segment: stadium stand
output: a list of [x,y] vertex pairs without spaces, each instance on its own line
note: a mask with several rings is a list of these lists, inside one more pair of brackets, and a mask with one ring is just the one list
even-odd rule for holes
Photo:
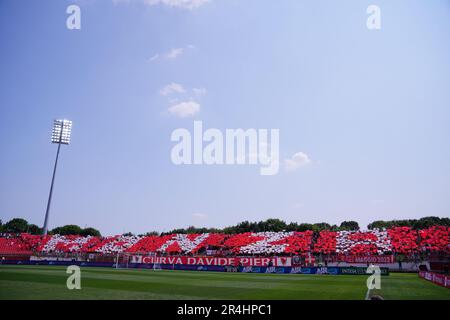
[[30,253],[38,251],[41,251],[41,244],[45,243],[49,238],[26,234],[27,233],[23,233],[17,236],[15,235],[7,235],[0,237],[0,253],[9,254],[17,254]]
[[199,234],[175,234],[160,236],[129,236],[121,235],[104,237],[51,235],[47,236],[30,235],[25,233],[17,235],[3,234],[0,238],[0,253],[5,254],[42,253],[89,253],[112,254],[123,253],[196,254],[203,253],[209,250],[213,250],[228,254],[265,255],[323,254],[352,255],[374,255],[428,253],[450,253],[450,247],[449,240],[450,228],[442,226],[435,226],[425,229],[416,231],[408,227],[396,227],[385,230],[376,229],[368,231],[322,231],[316,234],[312,231],[298,232],[269,232],[245,233],[230,235],[209,233]]
[[388,233],[392,247],[392,252],[400,254],[410,254],[417,253],[419,248],[418,243],[418,236],[417,231],[413,230],[409,227],[395,227],[388,230]]
[[450,228],[443,226],[434,226],[427,229],[419,230],[419,235],[421,239],[420,246],[423,251],[434,252],[445,252],[450,253],[449,240],[449,234]]
[[327,254],[331,254],[336,253],[336,242],[337,232],[329,231],[321,231],[314,247],[314,252],[316,253]]
[[137,242],[132,246],[131,246],[125,251],[127,252],[146,253],[151,252],[155,252],[165,243],[173,238],[173,235],[167,235],[163,236],[151,236],[143,237]]
[[367,232],[351,231],[341,231],[337,233],[336,242],[336,252],[340,253],[356,255],[381,255],[392,252],[392,246],[388,236],[388,232],[384,230],[375,229]]

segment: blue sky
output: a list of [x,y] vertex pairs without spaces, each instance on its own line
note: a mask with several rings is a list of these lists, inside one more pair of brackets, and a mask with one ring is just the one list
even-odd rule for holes
[[[325,1],[270,0],[150,1],[137,0],[51,1],[0,0],[0,218],[5,221],[18,216],[42,226],[56,147],[49,142],[53,118],[66,118],[73,120],[72,144],[62,149],[50,219],[50,227],[68,224],[97,227],[105,234],[127,232],[165,231],[190,225],[222,227],[246,220],[254,221],[274,217],[289,221],[339,223],[344,220],[357,220],[362,226],[379,219],[416,218],[429,215],[449,216],[450,202],[450,58],[450,2],[442,0],[430,1],[335,0]],[[273,176],[261,176],[256,166],[174,166],[170,160],[171,132],[178,128],[192,129],[194,120],[201,120],[206,128],[280,128],[280,174]],[[66,8],[74,3],[81,7],[82,30],[68,30]],[[381,8],[381,30],[368,30],[366,8],[373,3]],[[180,117],[168,110],[181,102],[195,102],[201,109],[192,116]],[[284,161],[300,151],[310,161],[296,170],[285,170]],[[162,96],[161,90],[171,83],[179,84],[178,91]],[[198,4],[191,9],[180,4]]]

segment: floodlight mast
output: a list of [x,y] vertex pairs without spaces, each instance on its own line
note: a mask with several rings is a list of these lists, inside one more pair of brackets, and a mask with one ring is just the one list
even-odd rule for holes
[[58,145],[55,162],[54,165],[52,178],[50,190],[47,205],[44,224],[43,229],[43,234],[47,236],[48,230],[48,225],[49,215],[51,203],[54,184],[57,166],[60,152],[61,144],[66,144],[66,145],[70,144],[70,139],[72,122],[64,119],[65,120],[54,120],[52,135],[52,143],[57,143]]

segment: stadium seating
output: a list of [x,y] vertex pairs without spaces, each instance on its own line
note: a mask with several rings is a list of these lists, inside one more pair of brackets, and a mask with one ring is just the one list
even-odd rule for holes
[[103,237],[64,236],[58,235],[40,236],[25,234],[0,236],[0,253],[5,254],[30,253],[36,252],[49,253],[98,253],[106,255],[115,254],[123,252],[147,254],[151,253],[168,254],[204,254],[209,250],[226,254],[253,255],[290,255],[314,253],[318,254],[355,255],[365,255],[412,254],[422,252],[450,252],[449,241],[450,228],[442,226],[436,226],[417,231],[407,227],[396,227],[385,230],[376,229],[368,231],[322,231],[316,234],[312,231],[298,232],[249,232],[231,235],[207,233],[201,234],[173,234],[161,236],[128,236],[122,235]]
[[367,232],[353,231],[338,231],[336,238],[336,252],[341,254],[364,255],[376,254],[381,255],[391,252],[392,248],[387,231],[383,230],[375,229]]
[[23,233],[18,236],[13,236],[9,235],[4,237],[0,237],[0,253],[9,254],[16,254],[31,253],[35,251],[40,251],[40,244],[45,242],[49,237],[44,237],[26,234],[27,233]]
[[405,254],[410,254],[418,252],[419,247],[417,242],[418,238],[417,231],[413,230],[409,227],[395,227],[388,230],[389,237],[392,245],[392,249],[394,253]]
[[170,240],[175,236],[173,235],[166,235],[164,236],[149,236],[143,237],[137,242],[124,251],[127,251],[125,252],[147,253],[154,253],[165,243]]
[[265,238],[262,236],[258,236],[252,233],[248,232],[244,233],[230,236],[229,238],[225,240],[223,244],[225,248],[227,248],[231,250],[231,251],[235,253],[239,253],[241,249],[241,248],[256,242],[263,240]]
[[86,237],[76,236],[65,236],[55,235],[48,238],[48,240],[42,247],[40,251],[50,253],[54,252],[57,253],[66,253],[79,252],[81,253],[90,252],[93,247],[100,242],[99,238],[90,236]]
[[239,253],[247,255],[250,254],[267,254],[267,255],[284,253],[286,248],[287,244],[282,242],[287,238],[293,236],[293,232],[261,232],[257,233],[252,233],[250,239],[260,239],[239,247]]
[[0,252],[5,253],[11,254],[15,254],[27,252],[31,252],[30,248],[19,238],[0,238]]
[[191,252],[194,253],[198,253],[202,250],[207,250],[211,248],[214,249],[218,249],[222,248],[222,245],[227,236],[223,234],[212,234],[212,233],[207,237],[194,248]]
[[419,246],[421,247],[423,251],[436,252],[450,252],[449,241],[450,228],[442,226],[434,226],[427,229],[421,230],[420,229],[419,234],[421,241]]
[[336,252],[336,240],[337,232],[329,231],[321,231],[317,240],[317,241],[314,246],[314,250],[312,250],[316,253],[327,254],[331,254]]
[[313,231],[307,231],[305,232],[296,232],[280,240],[270,243],[273,245],[285,245],[283,253],[301,254],[310,252],[312,243],[313,235]]
[[109,254],[124,252],[129,248],[136,244],[142,238],[137,236],[125,236],[121,235],[119,236],[107,237],[99,244],[94,247],[96,250],[92,250],[98,253]]
[[388,232],[384,230],[375,229],[367,232],[353,231],[341,231],[337,232],[325,231],[320,232],[319,237],[314,247],[314,253],[331,254],[335,253],[339,254],[362,255],[381,255],[389,253],[392,251],[392,246],[390,241]]
[[209,233],[203,234],[177,234],[172,236],[172,238],[162,245],[157,251],[165,253],[192,253],[203,241],[209,237]]

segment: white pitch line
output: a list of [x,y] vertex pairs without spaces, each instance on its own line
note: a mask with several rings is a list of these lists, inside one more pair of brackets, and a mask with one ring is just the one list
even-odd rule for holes
[[365,300],[369,300],[370,291],[369,287],[368,289],[365,297]]

